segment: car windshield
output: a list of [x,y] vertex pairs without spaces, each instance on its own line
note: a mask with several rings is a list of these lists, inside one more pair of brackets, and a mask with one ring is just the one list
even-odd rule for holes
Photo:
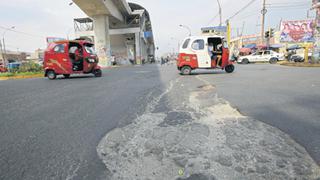
[[84,47],[87,53],[92,54],[96,54],[94,49],[94,45],[90,44],[84,44]]

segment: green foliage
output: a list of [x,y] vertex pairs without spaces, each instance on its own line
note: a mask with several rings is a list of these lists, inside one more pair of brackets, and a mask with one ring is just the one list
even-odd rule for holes
[[43,67],[40,65],[36,63],[32,62],[28,62],[26,63],[22,63],[19,68],[16,68],[10,69],[10,71],[6,73],[0,73],[0,77],[10,77],[22,75],[29,75],[42,74],[43,72]]
[[15,76],[15,73],[0,73],[0,77],[11,77]]
[[31,72],[42,72],[43,70],[42,66],[39,65],[39,64],[32,62],[27,62],[29,63],[25,63],[21,64],[19,68],[15,69],[12,70],[12,72],[20,73]]

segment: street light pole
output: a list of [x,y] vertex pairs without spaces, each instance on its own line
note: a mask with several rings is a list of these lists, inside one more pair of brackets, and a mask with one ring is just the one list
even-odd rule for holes
[[74,28],[69,28],[67,32],[67,40],[69,40],[69,36],[71,32],[73,29]]
[[262,16],[261,21],[262,21],[261,24],[262,28],[261,26],[261,43],[264,44],[264,36],[265,22],[265,16],[267,12],[266,5],[266,0],[263,0],[263,6],[261,12]]
[[219,6],[219,10],[220,20],[220,24],[219,24],[221,28],[222,24],[222,11],[221,4],[219,0],[217,0],[217,2]]
[[3,52],[2,53],[4,65],[6,65],[6,53],[5,38],[5,34],[10,30],[14,29],[16,27],[14,26],[11,27],[6,29],[5,30],[2,35],[2,40]]
[[171,40],[177,40],[178,44],[177,52],[178,51],[179,53],[180,46],[180,42],[177,38],[171,37]]
[[188,30],[189,32],[189,36],[191,36],[192,35],[191,30],[188,26],[184,25],[179,25],[179,26]]

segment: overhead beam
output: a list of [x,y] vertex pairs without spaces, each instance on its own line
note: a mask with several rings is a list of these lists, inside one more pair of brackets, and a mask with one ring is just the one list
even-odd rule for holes
[[124,18],[119,9],[121,7],[118,7],[114,4],[112,0],[101,0],[104,2],[105,6],[108,10],[111,15],[112,16],[119,20],[123,22],[124,20]]
[[124,21],[124,18],[119,9],[122,7],[117,7],[113,2],[112,0],[73,0],[74,3],[86,14],[90,17],[96,16],[99,15],[106,15],[111,16],[122,22]]

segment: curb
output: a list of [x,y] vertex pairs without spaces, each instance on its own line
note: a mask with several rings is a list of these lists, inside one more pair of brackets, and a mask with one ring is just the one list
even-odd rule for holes
[[283,66],[294,67],[312,67],[313,68],[320,67],[320,64],[316,64],[302,63],[281,63],[283,64],[279,64]]
[[22,79],[37,78],[44,77],[44,75],[42,74],[36,74],[34,75],[20,75],[9,77],[0,77],[0,80],[9,80]]

